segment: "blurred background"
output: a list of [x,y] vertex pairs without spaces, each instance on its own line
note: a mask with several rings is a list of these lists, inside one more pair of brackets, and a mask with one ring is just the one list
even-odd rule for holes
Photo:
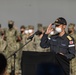
[[60,17],[64,17],[67,21],[68,23],[73,22],[71,23],[76,23],[76,18],[75,20],[76,16],[76,0],[0,0],[0,22],[2,26],[3,27],[7,27],[8,21],[8,20],[12,20],[15,21],[16,26],[19,27],[22,25],[27,25],[25,26],[32,24],[30,25],[34,25],[35,27],[35,31],[37,29],[36,27],[38,26],[36,26],[38,23],[42,23],[45,27],[47,24],[47,26],[51,23],[55,21],[56,18]]

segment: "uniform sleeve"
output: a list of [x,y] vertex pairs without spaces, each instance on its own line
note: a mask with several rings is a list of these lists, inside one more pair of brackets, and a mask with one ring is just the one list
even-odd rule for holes
[[20,35],[18,31],[19,30],[15,30],[15,35],[18,36]]
[[44,34],[41,40],[40,46],[43,48],[47,48],[50,47],[50,41],[48,39],[48,35],[46,34]]
[[69,40],[68,45],[68,53],[64,55],[67,57],[67,58],[71,60],[71,59],[75,57],[75,44],[73,39],[71,40]]

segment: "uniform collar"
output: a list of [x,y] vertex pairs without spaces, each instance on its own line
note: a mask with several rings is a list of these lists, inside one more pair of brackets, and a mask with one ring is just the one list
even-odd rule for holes
[[59,36],[59,33],[58,33],[52,36],[56,39],[57,38],[60,38],[64,40],[67,35],[66,31],[65,34],[63,36]]
[[66,31],[65,34],[62,36],[60,37],[63,39],[65,39],[66,35],[67,37]]
[[59,36],[59,34],[57,34],[56,38],[60,38],[64,40],[67,34],[66,35],[66,31],[65,34],[63,36]]

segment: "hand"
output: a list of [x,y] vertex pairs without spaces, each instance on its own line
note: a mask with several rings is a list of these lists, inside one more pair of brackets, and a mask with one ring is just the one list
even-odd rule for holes
[[50,33],[53,29],[52,30],[52,25],[51,23],[48,27],[46,32],[44,33],[46,34],[50,34]]

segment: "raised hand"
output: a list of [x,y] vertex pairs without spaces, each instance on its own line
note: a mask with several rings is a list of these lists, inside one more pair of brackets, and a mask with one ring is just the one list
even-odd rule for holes
[[48,27],[46,32],[44,33],[46,34],[50,34],[50,33],[53,29],[52,30],[52,25],[51,23]]

